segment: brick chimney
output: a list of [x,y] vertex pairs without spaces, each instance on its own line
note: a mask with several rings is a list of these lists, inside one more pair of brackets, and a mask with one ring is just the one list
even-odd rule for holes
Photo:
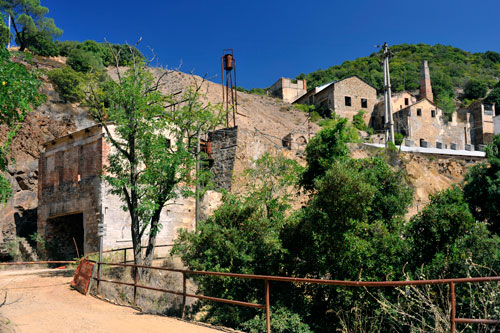
[[420,76],[420,97],[421,99],[426,98],[433,102],[433,94],[431,84],[431,80],[429,70],[428,63],[425,59],[424,61],[422,61]]

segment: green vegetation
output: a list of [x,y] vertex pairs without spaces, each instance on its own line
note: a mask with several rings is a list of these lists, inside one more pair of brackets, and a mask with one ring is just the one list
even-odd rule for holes
[[[421,60],[428,60],[429,64],[433,90],[436,102],[447,114],[451,114],[454,107],[453,98],[457,97],[455,90],[464,87],[470,79],[477,81],[491,88],[497,82],[500,75],[500,53],[489,51],[485,53],[470,53],[454,47],[442,45],[410,44],[392,45],[394,56],[391,60],[391,82],[394,91],[411,90],[417,90],[419,86]],[[352,61],[346,61],[342,64],[307,74],[300,74],[296,79],[306,79],[310,89],[334,80],[342,79],[353,75],[357,75],[376,87],[380,93],[383,88],[383,69],[380,63],[380,51],[365,57],[358,58]]]
[[401,145],[402,144],[404,139],[404,135],[400,133],[396,132],[394,135],[395,144],[397,145]]
[[48,36],[57,38],[64,32],[55,25],[54,20],[45,16],[50,10],[46,7],[40,5],[40,0],[4,0],[0,2],[0,12],[10,15],[12,18],[12,26],[15,32],[15,38],[16,42],[20,47],[20,51],[24,51],[25,49],[30,47],[30,43],[34,41],[38,44],[40,43],[39,39],[46,34]]
[[481,80],[476,79],[472,79],[467,82],[464,89],[464,97],[471,100],[478,99],[485,97],[486,94],[488,90],[488,86],[487,83]]
[[9,30],[7,26],[5,25],[4,20],[5,19],[3,14],[1,12],[0,15],[0,47],[2,47],[6,46],[9,42],[11,38],[11,35],[9,34]]
[[491,232],[500,236],[500,134],[494,137],[493,143],[489,145],[486,151],[487,153],[488,163],[480,163],[473,166],[469,171],[465,178],[464,195],[470,207],[475,218],[480,221],[486,221],[488,224],[488,228]]
[[[147,62],[136,59],[134,66],[119,76],[117,80],[102,80],[98,75],[92,75],[92,79],[86,88],[86,102],[94,119],[106,130],[108,143],[114,148],[108,158],[109,164],[103,177],[110,186],[110,192],[120,197],[123,203],[123,209],[129,212],[131,223],[131,231],[135,264],[151,265],[153,257],[157,233],[161,230],[160,213],[167,202],[181,196],[192,196],[192,185],[198,182],[204,182],[203,172],[199,172],[195,180],[193,176],[196,160],[195,152],[197,132],[205,133],[222,123],[225,115],[218,107],[201,104],[199,91],[201,86],[193,87],[185,90],[182,96],[166,96],[159,91],[164,75],[156,79],[147,69]],[[142,253],[140,246],[147,242],[146,254]],[[165,108],[165,105],[178,104],[176,108]],[[108,128],[109,124],[113,124],[113,129]]]
[[267,95],[268,91],[268,89],[256,88],[247,89],[242,87],[237,87],[237,90],[241,92],[250,93],[248,94],[263,95]]
[[[263,156],[247,174],[251,179],[244,194],[224,194],[222,206],[194,232],[182,231],[173,250],[190,269],[255,274],[280,275],[326,279],[374,281],[488,275],[500,270],[500,238],[496,235],[498,223],[498,179],[500,135],[488,149],[489,164],[480,165],[470,171],[464,188],[455,186],[431,196],[431,203],[405,224],[404,217],[413,198],[413,190],[407,185],[405,172],[384,155],[356,160],[349,157],[346,143],[354,139],[346,119],[327,119],[325,127],[309,143],[306,149],[307,166],[304,170],[280,157]],[[281,332],[298,332],[365,331],[376,332],[399,331],[425,332],[449,327],[447,291],[438,286],[372,289],[276,283],[272,288],[272,309],[274,330]],[[203,301],[193,312],[203,309],[204,320],[253,332],[264,332],[264,316],[256,310]],[[242,279],[196,276],[200,293],[250,302],[262,302],[262,282]],[[457,293],[465,296],[457,300],[459,315],[465,317],[496,316],[500,301],[495,295],[499,286],[486,284],[479,286],[457,285]],[[302,208],[294,211],[290,206],[289,195],[294,192],[293,183],[298,183],[309,199]],[[480,208],[469,209],[486,197],[490,196]],[[470,199],[468,192],[481,194],[480,198]]]
[[74,70],[68,66],[59,69],[55,69],[48,72],[48,77],[51,82],[55,85],[55,89],[61,97],[65,102],[78,102],[82,100],[83,96],[83,92],[82,88],[85,81],[85,76],[81,73]]
[[76,71],[84,73],[87,73],[91,71],[98,72],[103,70],[103,66],[102,59],[95,54],[78,48],[71,51],[67,59],[67,64]]
[[36,72],[31,72],[23,65],[11,62],[9,52],[4,48],[0,48],[0,125],[6,125],[8,129],[6,137],[2,138],[0,149],[0,203],[7,201],[11,194],[11,190],[10,183],[1,173],[7,166],[7,160],[8,148],[17,130],[24,119],[27,112],[38,106],[45,100],[45,96],[40,93],[40,89],[41,83]]

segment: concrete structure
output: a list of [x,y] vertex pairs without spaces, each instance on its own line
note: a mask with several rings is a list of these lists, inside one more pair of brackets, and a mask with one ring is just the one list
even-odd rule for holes
[[324,113],[328,116],[333,113],[350,120],[361,110],[366,110],[365,121],[368,124],[372,113],[377,102],[377,93],[375,88],[357,76],[352,76],[342,80],[334,81],[317,88],[294,101],[294,103],[301,104],[315,105]]
[[[97,225],[101,219],[107,228],[107,232],[104,238],[104,249],[132,246],[128,212],[123,211],[123,202],[115,195],[110,194],[106,183],[100,178],[110,150],[103,128],[99,126],[94,126],[44,144],[45,152],[40,155],[39,163],[38,208],[38,232],[46,241],[46,248],[52,258],[69,259],[76,257],[76,247],[80,255],[98,251]],[[157,244],[171,243],[175,237],[178,228],[186,228],[190,230],[194,229],[194,199],[180,199],[170,203],[161,213],[160,220],[163,226],[157,237]]]
[[307,91],[306,80],[294,80],[286,78],[281,78],[269,88],[269,94],[274,97],[282,99],[286,102],[292,103],[294,101],[298,98],[304,95]]
[[[411,105],[417,102],[416,96],[406,91],[393,93],[391,98],[393,107],[393,114],[398,111]],[[385,119],[384,101],[382,100],[375,105],[373,113],[371,115],[370,126],[377,130],[382,131],[384,127]]]

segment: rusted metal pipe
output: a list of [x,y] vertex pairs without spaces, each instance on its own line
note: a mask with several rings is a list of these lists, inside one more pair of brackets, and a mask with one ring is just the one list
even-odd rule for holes
[[500,320],[482,319],[461,318],[455,318],[455,323],[474,323],[483,324],[500,325]]
[[183,290],[182,311],[182,319],[186,318],[185,317],[186,298],[186,275],[183,271],[182,276],[183,274]]
[[269,333],[271,332],[270,325],[270,299],[269,284],[269,280],[266,279],[265,282],[265,300],[266,304],[265,308],[266,316],[266,329],[267,333]]
[[12,262],[0,263],[0,265],[24,265],[43,264],[73,264],[77,262],[75,261],[32,261],[30,262]]
[[451,305],[450,322],[450,329],[451,333],[455,333],[456,331],[456,301],[455,288],[455,284],[454,282],[450,282],[450,301]]

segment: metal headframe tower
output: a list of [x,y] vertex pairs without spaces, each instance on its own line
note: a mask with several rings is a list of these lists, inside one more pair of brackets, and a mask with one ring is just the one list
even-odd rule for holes
[[394,127],[392,107],[391,85],[390,80],[389,59],[392,55],[392,52],[389,48],[386,41],[382,46],[383,57],[384,77],[384,92],[385,122],[385,141],[387,145],[389,141],[390,142],[395,143],[394,136]]
[[236,126],[237,101],[236,78],[236,61],[234,58],[234,54],[233,49],[224,49],[223,54],[221,58],[222,82],[222,87],[223,107],[226,112],[226,126],[229,127],[230,113],[232,113],[233,122],[233,126]]

